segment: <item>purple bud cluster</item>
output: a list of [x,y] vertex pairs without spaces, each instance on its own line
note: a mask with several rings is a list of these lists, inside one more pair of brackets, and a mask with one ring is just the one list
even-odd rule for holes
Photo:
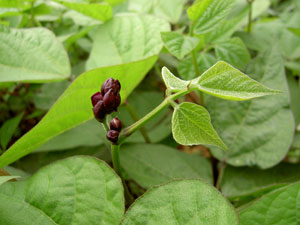
[[119,106],[121,101],[120,94],[119,94],[121,86],[119,81],[112,78],[108,78],[103,84],[101,88],[101,92],[97,92],[93,95],[91,96],[91,100],[92,102],[94,115],[97,120],[101,122],[103,122],[106,115],[112,113],[113,111],[117,111],[118,106]]
[[111,120],[110,125],[110,130],[108,131],[106,136],[108,140],[112,142],[113,144],[117,144],[118,140],[119,134],[122,128],[122,124],[120,120],[117,118],[115,118]]

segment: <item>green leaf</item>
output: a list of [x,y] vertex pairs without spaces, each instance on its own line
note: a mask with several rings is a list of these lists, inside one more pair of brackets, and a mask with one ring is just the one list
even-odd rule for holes
[[160,17],[174,24],[179,20],[182,13],[183,8],[185,0],[158,0],[160,1],[154,0],[129,0],[129,4],[128,8],[130,11],[134,11],[139,13],[142,14],[152,14],[158,17]]
[[43,85],[40,89],[38,93],[33,96],[33,101],[35,105],[38,109],[47,110],[49,110],[54,103],[56,102],[59,97],[66,89],[70,84],[72,82],[65,80],[63,81],[44,84]]
[[196,1],[192,6],[188,8],[187,12],[190,19],[193,20],[194,24],[193,26],[194,30],[193,31],[197,34],[201,34],[206,33],[215,29],[218,24],[227,16],[233,6],[234,0],[225,0],[221,1],[217,0],[203,0],[199,1]]
[[187,88],[190,83],[189,81],[184,81],[177,77],[168,70],[167,67],[163,67],[162,70],[162,76],[166,86],[170,91],[176,91],[187,90]]
[[68,8],[72,9],[85,15],[101,21],[105,21],[109,20],[112,16],[112,8],[109,4],[101,3],[86,3],[74,2],[58,0],[54,0],[57,2],[67,7]]
[[[191,80],[195,78],[196,78],[196,74],[195,69],[193,62],[192,57],[186,57],[186,58],[179,62],[178,68],[177,68],[181,78],[182,78],[185,80]],[[217,60],[212,54],[206,53],[199,53],[197,56],[197,62],[200,73],[203,73],[217,62]]]
[[300,182],[296,182],[298,183],[291,184],[272,192],[253,202],[240,210],[240,219],[241,225],[267,224],[269,225],[273,224],[280,225],[298,225],[300,217],[299,215],[300,199],[299,200],[300,192]]
[[226,145],[222,141],[212,126],[210,116],[207,110],[203,107],[199,105],[187,102],[177,105],[173,114],[172,123],[172,131],[174,139],[180,144],[185,145],[197,145],[201,144],[206,145],[212,145],[217,146],[223,149],[227,149]]
[[273,166],[280,162],[285,156],[292,142],[294,131],[294,121],[292,113],[289,107],[289,99],[284,67],[284,63],[277,45],[273,43],[273,49],[255,59],[248,67],[247,73],[260,82],[275,89],[282,91],[282,94],[274,96],[268,96],[244,102],[231,102],[211,97],[206,100],[208,110],[211,112],[212,122],[217,131],[231,151],[224,153],[216,149],[212,148],[212,152],[215,157],[228,163],[235,166],[252,166],[256,165],[262,168],[268,168]]
[[10,180],[18,178],[18,176],[0,176],[0,186],[6,182]]
[[34,152],[38,152],[53,151],[68,150],[76,147],[83,146],[98,146],[102,144],[103,144],[103,139],[102,141],[101,136],[104,132],[102,126],[99,126],[99,123],[94,119],[91,120],[86,122],[78,126],[59,135],[55,137],[39,148]]
[[290,31],[299,37],[300,37],[300,28],[293,28],[291,27],[287,29]]
[[192,88],[196,88],[204,92],[217,97],[225,99],[237,101],[241,101],[263,96],[273,94],[277,94],[281,92],[279,91],[268,88],[256,81],[252,79],[245,74],[223,61],[220,61],[205,72],[199,77],[194,80],[191,86]]
[[258,197],[267,192],[285,184],[298,181],[300,178],[300,164],[295,164],[282,163],[270,169],[263,170],[258,168],[242,167],[235,167],[227,166],[224,172],[223,178],[221,184],[221,188],[222,192],[225,196],[231,200],[239,200],[243,198]]
[[239,69],[244,69],[245,67],[249,62],[251,58],[247,48],[244,44],[242,40],[239,38],[234,38],[227,40],[227,41],[216,44],[215,49],[218,60],[223,60],[229,63],[235,67]]
[[200,40],[196,37],[184,36],[184,35],[177,32],[162,32],[161,35],[163,41],[165,46],[171,54],[175,56],[179,59],[181,59],[186,55],[192,51],[198,44]]
[[8,31],[0,31],[0,82],[38,82],[36,83],[53,81],[65,79],[70,76],[70,65],[68,56],[61,43],[57,40],[52,32],[44,28],[32,28],[28,29],[12,29]]
[[112,169],[104,162],[91,157],[78,156],[58,161],[40,170],[30,178],[25,185],[21,182],[14,182],[14,185],[6,187],[6,184],[1,186],[0,191],[0,224],[15,225],[20,224],[24,225],[41,224],[68,224],[72,225],[79,224],[83,225],[98,224],[106,224],[115,225],[119,223],[124,213],[124,200],[122,183],[120,179]]
[[295,78],[290,75],[288,75],[287,78],[289,88],[290,98],[290,102],[291,100],[290,106],[294,116],[295,121],[295,125],[298,126],[300,123],[300,106],[299,101],[300,91],[300,87],[298,82]]
[[126,213],[124,218],[120,225],[127,225],[131,224],[138,225],[153,225],[162,224],[167,225],[182,224],[221,225],[238,225],[239,221],[238,217],[234,209],[226,199],[213,187],[199,180],[183,180],[179,181],[175,181],[149,190],[132,205]]
[[135,180],[140,185],[145,188],[149,188],[153,186],[162,184],[177,179],[198,178],[212,184],[213,181],[212,176],[212,168],[209,161],[199,155],[186,154],[173,148],[168,147],[164,145],[152,144],[132,144],[130,145],[126,145],[121,147],[120,155],[121,165],[129,178]]
[[4,122],[0,129],[0,143],[3,150],[5,150],[9,142],[13,136],[21,121],[24,114],[25,113],[22,113],[16,117],[10,119]]
[[115,16],[113,19],[102,25],[100,25],[93,37],[94,41],[91,53],[87,63],[87,68],[91,69],[99,67],[127,63],[147,58],[159,53],[163,45],[160,35],[160,32],[165,31],[169,31],[169,25],[166,21],[147,15],[125,14],[123,15]]
[[122,85],[121,93],[121,99],[124,100],[144,77],[153,65],[158,56],[154,56],[147,59],[131,63],[108,67],[105,67],[89,71],[81,75],[73,82],[41,121],[32,129],[21,138],[0,157],[0,168],[5,166],[30,153],[55,136],[93,118],[92,107],[90,99],[91,95],[100,90],[101,84],[110,77],[118,79]]

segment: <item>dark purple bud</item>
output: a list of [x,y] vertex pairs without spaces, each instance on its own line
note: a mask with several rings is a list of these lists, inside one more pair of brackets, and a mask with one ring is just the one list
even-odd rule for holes
[[104,106],[105,109],[107,113],[110,113],[114,111],[117,111],[118,106],[119,106],[121,101],[120,96],[120,94],[118,93],[115,94],[111,88],[104,96],[103,100]]
[[98,101],[96,105],[93,108],[94,115],[97,120],[101,122],[103,122],[104,119],[106,115],[106,111],[104,107],[103,101],[101,100],[99,101]]
[[119,132],[120,132],[122,128],[122,124],[120,120],[117,118],[115,118],[111,120],[110,123],[110,128],[111,130],[115,130]]
[[112,142],[113,144],[117,144],[119,135],[119,132],[115,130],[110,130],[108,131],[106,136],[108,140]]
[[110,78],[106,80],[103,84],[101,88],[101,92],[103,96],[110,90],[114,90],[113,91],[115,94],[119,92],[121,87],[120,82],[117,80],[112,79],[114,78]]
[[92,105],[94,106],[99,102],[97,101],[103,100],[103,96],[102,95],[100,92],[96,92],[95,94],[91,96]]

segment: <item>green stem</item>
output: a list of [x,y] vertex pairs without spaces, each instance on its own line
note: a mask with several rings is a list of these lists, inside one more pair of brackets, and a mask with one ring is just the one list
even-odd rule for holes
[[[125,104],[128,111],[132,118],[133,118],[134,122],[138,121],[139,119],[139,117],[133,107],[127,102]],[[142,127],[141,126],[140,131],[146,143],[151,143],[151,141],[146,129],[144,128],[146,127]]]
[[113,167],[117,174],[122,178],[121,174],[121,170],[119,156],[119,145],[117,145],[111,144],[111,149],[112,159]]
[[123,131],[123,135],[120,139],[120,143],[122,143],[125,139],[125,138],[129,136],[133,133],[138,129],[140,128],[154,117],[170,104],[170,101],[172,101],[192,91],[191,89],[189,90],[184,90],[171,95],[164,99],[164,101],[149,113],[139,120],[130,126],[124,129]]
[[31,4],[31,10],[30,8],[31,16],[31,27],[34,27],[35,22],[34,11],[34,1],[32,1]]
[[123,178],[121,171],[121,168],[119,156],[119,149],[120,145],[113,145],[112,143],[111,148],[112,159],[113,167],[115,171],[119,176],[121,178],[124,189],[124,191],[126,202],[129,206],[132,202],[133,204],[134,199],[132,195],[131,195],[124,179]]
[[253,0],[247,0],[249,5],[248,21],[248,27],[247,29],[248,33],[251,33],[252,23],[252,6]]
[[216,187],[219,191],[221,188],[221,183],[224,175],[224,171],[226,167],[226,164],[223,162],[221,162],[221,164],[218,177],[217,180]]

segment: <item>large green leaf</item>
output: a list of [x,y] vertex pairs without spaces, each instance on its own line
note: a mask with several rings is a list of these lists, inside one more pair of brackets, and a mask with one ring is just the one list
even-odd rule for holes
[[150,13],[167,20],[168,21],[175,24],[179,19],[182,13],[183,7],[185,1],[183,0],[129,0],[129,5],[128,7],[130,11],[134,11],[143,14],[150,14]]
[[46,82],[64,79],[70,76],[70,65],[68,56],[61,43],[57,40],[52,32],[44,28],[31,28],[29,29],[20,29],[0,30],[0,82]]
[[230,100],[241,101],[272,94],[280,93],[280,91],[275,90],[268,88],[256,81],[252,79],[248,76],[225,62],[220,61],[210,68],[199,77],[194,80],[191,86],[193,88],[197,88],[201,91],[217,97]]
[[249,197],[254,197],[258,196],[275,188],[282,185],[300,180],[300,165],[294,164],[282,163],[274,167],[266,170],[263,170],[258,168],[242,167],[238,167],[240,168],[230,166],[226,167],[221,184],[221,189],[223,194],[231,200],[238,200],[242,198]]
[[199,34],[206,33],[214,29],[215,29],[219,22],[221,22],[227,15],[230,11],[233,5],[234,1],[235,0],[200,0],[202,1],[197,0],[192,6],[188,8],[187,12],[190,19],[193,20],[194,33]]
[[203,107],[199,105],[187,102],[177,105],[173,114],[172,123],[172,131],[174,139],[180,144],[185,145],[198,145],[200,144],[217,146],[223,149],[227,149],[226,145],[222,141],[212,126],[210,116],[207,110]]
[[163,20],[148,15],[124,14],[122,15],[116,16],[111,20],[104,24],[100,25],[93,37],[94,41],[90,57],[87,62],[87,67],[90,69],[98,67],[121,64],[144,59],[159,53],[164,43],[161,41],[160,32],[165,31],[169,31],[169,24]]
[[[195,78],[196,78],[196,74],[195,69],[193,62],[192,57],[186,57],[186,58],[179,62],[178,67],[179,68],[177,68],[181,78],[182,78],[185,80],[191,80]],[[203,73],[217,62],[217,59],[211,54],[207,53],[197,54],[197,62],[200,73]]]
[[228,163],[235,166],[240,166],[247,165],[251,166],[256,165],[262,168],[267,168],[273,166],[283,159],[287,152],[292,141],[294,133],[294,122],[292,113],[289,108],[289,102],[288,91],[284,69],[284,62],[275,43],[274,47],[267,53],[260,56],[252,62],[248,69],[247,73],[257,80],[266,85],[284,92],[282,94],[273,96],[268,96],[244,102],[231,102],[218,99],[212,97],[206,100],[208,109],[211,114],[213,124],[222,139],[229,148],[229,152],[225,153],[213,148],[212,151],[215,157]]
[[175,56],[179,59],[181,59],[186,55],[192,51],[198,44],[200,40],[196,37],[184,36],[183,34],[176,32],[162,32],[161,35],[165,46],[171,54]]
[[105,21],[110,19],[112,16],[112,8],[109,4],[101,3],[89,3],[73,2],[61,0],[54,0],[57,2],[69,8],[81,13],[85,15],[101,21]]
[[[291,104],[291,109],[293,113],[296,125],[296,126],[300,125],[300,106],[299,102],[300,90],[300,86],[297,80],[293,76],[289,75],[288,74],[287,79],[289,87]],[[296,63],[299,64],[300,64],[300,63]]]
[[233,38],[226,41],[216,44],[215,49],[218,60],[223,60],[229,63],[235,67],[239,69],[244,69],[251,59],[250,54],[247,49],[243,42],[242,42],[240,38]]
[[104,162],[91,157],[78,156],[58,161],[40,170],[27,181],[25,185],[21,182],[14,182],[6,187],[6,183],[0,187],[0,224],[11,225],[48,224],[55,225],[60,224],[77,225],[106,224],[115,225],[119,223],[124,213],[124,200],[122,183],[120,179],[114,171]]
[[300,218],[299,212],[300,202],[300,182],[286,186],[268,194],[257,200],[248,205],[240,210],[240,219],[241,225],[288,225],[298,225]]
[[209,183],[213,183],[212,174],[212,169],[209,160],[197,155],[187,154],[172,148],[163,145],[147,144],[133,144],[129,145],[125,145],[121,147],[120,155],[121,165],[129,178],[134,180],[143,187],[148,188],[153,187],[151,186],[162,184],[176,179],[199,178]]
[[174,181],[168,184],[151,189],[147,192],[134,203],[126,213],[121,225],[153,225],[162,224],[167,225],[182,224],[197,225],[195,224],[208,225],[238,225],[239,221],[238,217],[234,209],[226,199],[213,187],[199,180],[183,180],[179,181]]
[[99,91],[102,84],[107,78],[112,77],[118,79],[122,85],[121,94],[122,101],[126,98],[142,79],[152,66],[158,57],[154,56],[147,59],[135,62],[115,66],[105,67],[89,71],[79,76],[68,88],[46,115],[39,123],[12,146],[0,157],[0,168],[5,166],[11,163],[25,155],[33,151],[52,138],[67,130],[72,128],[92,118],[93,117],[92,106],[90,100],[90,96],[97,91]]
[[3,150],[5,150],[9,142],[13,136],[21,121],[24,114],[22,113],[16,117],[10,119],[4,122],[0,129],[0,144]]
[[102,144],[103,144],[103,140],[101,139],[101,135],[103,135],[104,131],[102,126],[94,119],[92,119],[78,126],[59,135],[55,137],[42,146],[36,150],[36,152],[47,151],[53,151],[66,150],[81,146],[98,146]]

